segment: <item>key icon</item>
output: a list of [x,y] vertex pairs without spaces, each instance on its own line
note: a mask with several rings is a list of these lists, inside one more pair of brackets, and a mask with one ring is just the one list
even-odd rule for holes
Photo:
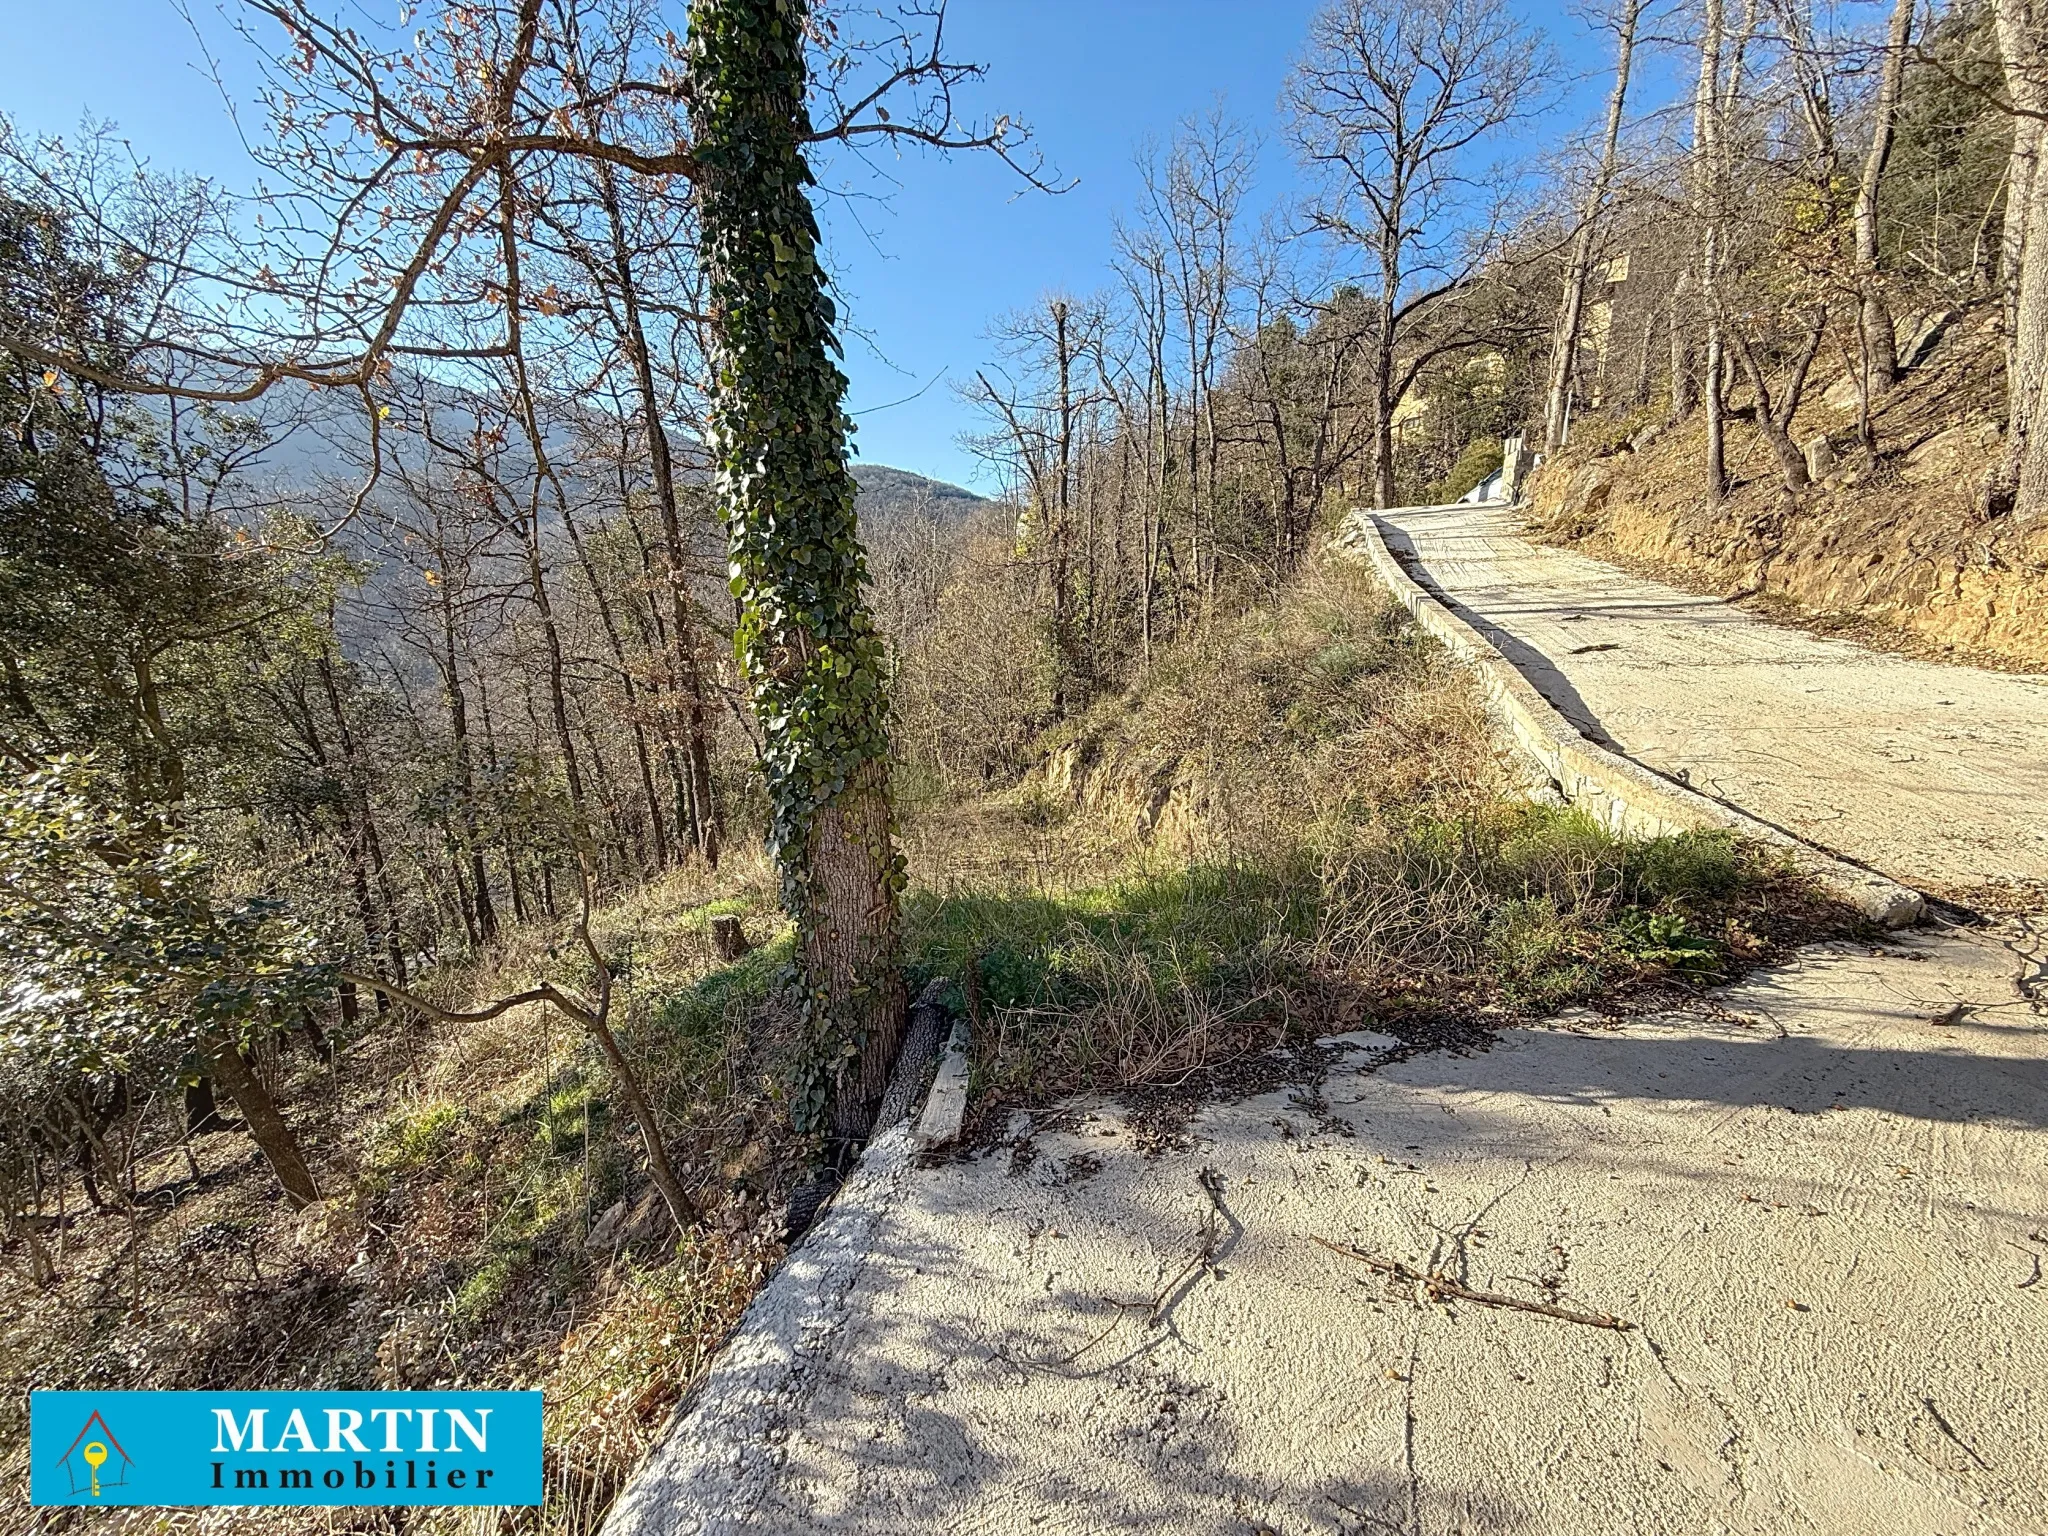
[[97,1440],[85,1445],[82,1449],[82,1456],[89,1466],[91,1478],[91,1495],[97,1499],[101,1494],[99,1470],[109,1457],[107,1446]]

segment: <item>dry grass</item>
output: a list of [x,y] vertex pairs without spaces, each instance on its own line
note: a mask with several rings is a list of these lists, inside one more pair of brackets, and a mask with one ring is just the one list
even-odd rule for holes
[[[1364,571],[1328,562],[1310,569],[1276,609],[1253,613],[1170,652],[1130,695],[1094,710],[1049,742],[1047,765],[1002,799],[939,811],[922,826],[909,924],[914,963],[924,975],[977,976],[976,1087],[984,1123],[1009,1103],[1162,1084],[1295,1038],[1374,1025],[1398,1034],[1439,1035],[1448,1021],[1506,1020],[1673,974],[1701,980],[1755,959],[1784,920],[1815,917],[1811,895],[1772,863],[1718,835],[1621,842],[1583,817],[1518,800],[1471,679],[1420,634]],[[973,827],[972,859],[949,864],[947,832]]]
[[[0,1339],[7,1516],[38,1533],[80,1528],[83,1514],[25,1509],[25,1391],[62,1387],[540,1387],[547,1395],[546,1507],[533,1511],[106,1511],[92,1518],[112,1533],[592,1532],[635,1460],[781,1256],[778,1214],[814,1150],[792,1134],[779,1088],[796,1035],[771,993],[788,946],[766,862],[735,851],[714,883],[677,877],[609,902],[594,929],[619,974],[618,1027],[657,1105],[671,1153],[711,1219],[679,1242],[646,1184],[638,1146],[599,1060],[570,1026],[536,1008],[457,1030],[398,1015],[371,1020],[331,1058],[296,1049],[266,1067],[331,1199],[309,1215],[290,1213],[243,1135],[184,1138],[172,1104],[146,1109],[133,1209],[68,1214],[51,1241],[59,1279],[35,1286],[25,1252],[10,1253]],[[1084,1090],[1178,1083],[1294,1036],[1537,1009],[1660,973],[1705,974],[1761,950],[1780,887],[1742,851],[1713,838],[1624,846],[1575,817],[1515,803],[1470,682],[1354,569],[1312,569],[1277,607],[1222,624],[1164,656],[1148,678],[1035,748],[1041,767],[1005,790],[948,796],[906,774],[904,832],[914,883],[905,918],[916,972],[976,977],[978,1114]],[[513,932],[487,962],[434,977],[435,997],[455,1004],[553,980],[586,981],[560,927]],[[716,912],[739,912],[761,950],[733,966],[714,961],[705,930]]]

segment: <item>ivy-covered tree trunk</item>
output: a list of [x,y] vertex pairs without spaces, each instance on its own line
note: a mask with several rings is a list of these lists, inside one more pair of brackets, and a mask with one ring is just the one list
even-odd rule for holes
[[785,904],[796,922],[807,1031],[817,1072],[795,1104],[800,1125],[822,1124],[829,1097],[833,1130],[843,1138],[865,1135],[899,1043],[905,1008],[898,905],[904,870],[893,840],[882,644],[864,602],[865,563],[857,535],[844,377],[835,365],[835,312],[817,256],[818,235],[802,146],[809,133],[805,0],[698,0],[690,7],[688,71],[702,247],[712,316],[714,389],[708,432],[730,536],[732,590],[740,605],[735,646],[765,737],[764,765],[772,808],[770,843],[781,869]]

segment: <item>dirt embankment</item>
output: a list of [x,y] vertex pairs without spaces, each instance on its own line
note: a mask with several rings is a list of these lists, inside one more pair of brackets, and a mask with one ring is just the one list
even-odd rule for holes
[[1748,419],[1747,392],[1735,394],[1728,443],[1732,493],[1716,507],[1704,491],[1703,423],[1698,416],[1662,431],[1643,418],[1587,422],[1577,443],[1533,474],[1529,486],[1531,521],[1539,536],[1571,544],[1693,590],[1741,597],[1780,619],[1892,649],[2012,669],[2048,669],[2048,519],[1985,518],[1978,506],[1978,489],[2001,449],[2002,376],[1989,316],[1959,318],[1873,410],[1875,462],[1857,447],[1857,393],[1848,375],[1818,381],[1794,435],[1803,444],[1825,433],[1837,468],[1795,501],[1785,494],[1767,447]]

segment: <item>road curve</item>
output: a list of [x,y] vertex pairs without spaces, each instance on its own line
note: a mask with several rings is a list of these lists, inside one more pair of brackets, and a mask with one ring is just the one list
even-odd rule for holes
[[1460,505],[1379,513],[1389,546],[1416,578],[1498,646],[1557,708],[1594,739],[1803,839],[1936,894],[1959,896],[1992,883],[2048,881],[2048,678],[2007,675],[1889,655],[1764,622],[1718,599],[1696,596],[1521,537],[1515,512],[1498,505]]

